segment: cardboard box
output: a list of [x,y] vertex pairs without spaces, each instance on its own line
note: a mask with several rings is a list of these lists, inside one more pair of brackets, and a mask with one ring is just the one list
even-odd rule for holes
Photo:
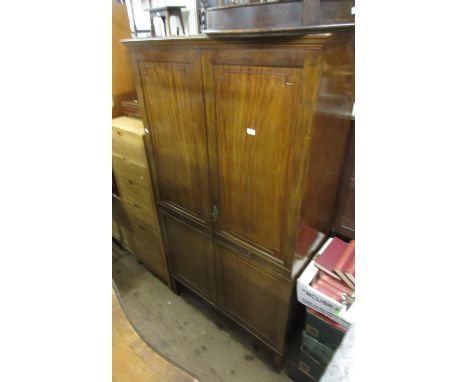
[[[310,284],[317,274],[318,270],[315,266],[315,261],[312,260],[297,280],[297,295],[298,301],[306,306],[310,307],[325,315],[347,329],[354,322],[349,312],[350,309],[346,309],[346,306],[311,287]],[[318,255],[322,253],[332,240],[330,237],[318,252]]]

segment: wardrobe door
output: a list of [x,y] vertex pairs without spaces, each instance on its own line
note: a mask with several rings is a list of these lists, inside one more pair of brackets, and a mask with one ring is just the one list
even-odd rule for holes
[[230,316],[265,342],[273,346],[281,347],[283,339],[281,335],[284,331],[288,309],[289,294],[291,289],[290,284],[284,279],[259,267],[243,255],[225,246],[218,244],[216,250],[217,273],[219,280],[219,303],[221,308]]
[[166,237],[166,250],[170,264],[171,274],[202,296],[214,304],[216,299],[215,280],[215,268],[213,254],[213,245],[211,237],[173,217],[163,214],[163,218]]
[[310,129],[312,108],[302,94],[307,83],[309,93],[314,92],[314,86],[304,80],[304,51],[252,50],[234,51],[216,51],[204,53],[203,64],[210,145],[210,162],[216,175],[212,183],[213,194],[219,213],[218,229],[219,234],[234,241],[252,245],[283,266],[292,244],[288,237],[293,232],[297,219],[301,181],[306,152],[304,148]]
[[163,208],[168,208],[206,225],[210,225],[210,208],[206,136],[200,60],[199,54],[192,50],[144,50],[136,54],[136,63],[143,94],[145,114],[152,138],[157,175],[158,203]]

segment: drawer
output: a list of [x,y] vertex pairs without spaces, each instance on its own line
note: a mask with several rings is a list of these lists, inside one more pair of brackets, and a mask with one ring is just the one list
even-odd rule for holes
[[130,161],[124,157],[114,154],[112,156],[112,164],[114,172],[115,173],[120,176],[123,176],[131,180],[136,183],[146,186],[151,187],[151,183],[149,177],[147,168],[145,167]]
[[122,198],[123,205],[126,212],[131,221],[135,220],[139,222],[144,224],[146,228],[154,232],[159,233],[159,224],[156,216],[152,214],[147,211],[139,204],[129,200]]
[[151,226],[143,222],[138,219],[134,218],[130,218],[130,220],[133,232],[141,237],[146,236],[150,237],[149,236],[153,235],[160,236],[159,230],[155,229],[156,225]]
[[145,229],[141,230],[142,226],[132,224],[133,233],[134,251],[137,258],[162,279],[166,280],[166,265],[163,252],[163,249],[160,237]]
[[141,135],[124,130],[119,128],[113,127],[112,132],[112,151],[117,154],[129,160],[137,163],[144,166],[146,165],[145,156],[146,158],[144,143]]
[[136,183],[132,180],[123,176],[118,175],[117,178],[119,189],[120,195],[124,198],[133,202],[145,209],[149,212],[153,212],[155,208],[153,203],[152,190],[147,185],[143,185]]

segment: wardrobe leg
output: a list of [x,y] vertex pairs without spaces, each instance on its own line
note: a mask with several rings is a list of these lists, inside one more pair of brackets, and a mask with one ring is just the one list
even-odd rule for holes
[[178,282],[173,278],[170,278],[170,287],[174,294],[179,295],[180,293],[180,286]]
[[279,355],[275,353],[273,355],[273,367],[274,371],[278,373],[282,370],[284,361],[284,356]]

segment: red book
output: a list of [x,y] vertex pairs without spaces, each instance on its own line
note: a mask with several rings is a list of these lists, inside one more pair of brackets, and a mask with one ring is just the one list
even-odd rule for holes
[[356,241],[352,240],[343,254],[342,258],[338,262],[335,267],[334,271],[350,288],[354,289],[354,284],[355,262],[355,242]]
[[320,280],[317,280],[311,284],[311,287],[327,296],[336,301],[339,302],[341,301],[341,295],[335,291],[323,282],[323,280],[318,279]]
[[352,240],[348,245],[341,258],[336,264],[335,266],[335,270],[338,269],[346,273],[354,273],[355,267],[355,240]]
[[353,294],[354,290],[354,288],[352,288],[346,285],[342,282],[330,277],[326,274],[325,274],[321,272],[320,278],[336,290],[339,291],[339,292],[341,296],[341,292],[345,292],[349,295]]
[[341,302],[343,291],[349,295],[353,295],[353,290],[345,285],[341,282],[330,277],[322,272],[320,271],[311,283],[311,287],[317,290],[338,302]]
[[349,244],[335,237],[322,254],[316,259],[315,266],[324,272],[333,277],[339,280],[341,279],[333,272],[339,262]]

